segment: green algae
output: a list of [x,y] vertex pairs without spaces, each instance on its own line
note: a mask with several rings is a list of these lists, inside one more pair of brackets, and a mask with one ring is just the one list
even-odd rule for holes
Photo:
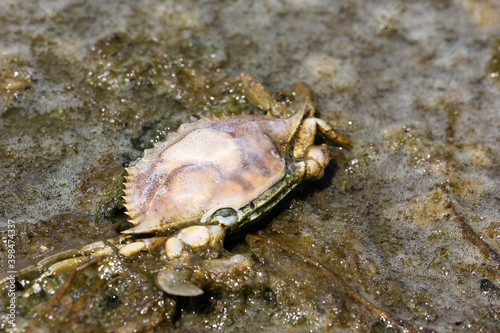
[[487,65],[487,73],[489,77],[496,81],[500,80],[500,38],[497,38],[492,42],[493,46],[493,51],[491,57]]

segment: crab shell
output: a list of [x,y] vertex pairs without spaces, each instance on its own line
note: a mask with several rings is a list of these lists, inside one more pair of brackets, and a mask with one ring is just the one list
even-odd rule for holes
[[302,122],[305,111],[301,110],[289,118],[281,119],[268,116],[234,116],[215,119],[202,119],[195,122],[181,125],[177,132],[170,134],[166,140],[158,144],[152,149],[146,150],[143,158],[134,166],[126,169],[129,175],[125,184],[125,206],[133,227],[123,233],[149,233],[168,229],[174,226],[188,225],[197,222],[206,223],[213,213],[224,208],[231,208],[237,211],[251,202],[283,178],[286,172],[286,156],[289,143]]

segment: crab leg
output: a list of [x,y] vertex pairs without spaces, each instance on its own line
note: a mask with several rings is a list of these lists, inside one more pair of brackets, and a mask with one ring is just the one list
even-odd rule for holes
[[[28,267],[20,271],[19,279],[24,279],[35,273],[41,273],[31,284],[32,287],[26,290],[23,297],[28,297],[33,294],[40,292],[45,284],[45,279],[55,277],[76,270],[80,270],[91,261],[98,261],[106,257],[114,254],[126,257],[130,256],[141,251],[149,251],[166,241],[168,237],[157,237],[140,239],[136,239],[132,236],[128,235],[123,235],[118,237],[89,244],[79,249],[68,250],[48,257],[40,261],[37,265]],[[2,285],[6,282],[1,280],[0,285]]]
[[345,134],[339,133],[340,132],[335,132],[333,128],[327,123],[323,120],[318,118],[313,118],[316,122],[316,124],[321,133],[325,135],[331,140],[336,143],[344,147],[349,148],[351,147],[353,143],[351,137]]
[[298,134],[302,137],[297,141],[301,142],[305,140],[301,139],[309,136],[310,139],[304,147],[312,146],[314,141],[315,134],[317,129],[335,143],[347,148],[350,148],[352,144],[352,139],[347,135],[337,132],[325,121],[319,118],[314,118],[315,109],[312,103],[312,98],[310,89],[303,83],[297,83],[295,86],[295,94],[304,101],[304,107],[309,118],[305,119],[303,124],[304,132]]
[[[218,225],[196,226],[183,228],[174,235],[169,237],[157,237],[138,239],[128,235],[89,244],[79,249],[68,250],[43,259],[35,266],[28,267],[21,272],[21,277],[36,272],[42,273],[32,284],[38,286],[43,284],[37,282],[80,267],[90,261],[110,255],[117,254],[127,257],[142,251],[149,251],[164,243],[168,260],[179,259],[181,263],[192,251],[212,246],[218,248],[226,232],[226,228],[222,222]],[[172,270],[169,274],[160,276],[161,283],[160,287],[170,294],[188,296],[199,294],[201,289],[190,283],[180,284],[174,287],[172,283],[164,280],[176,270]],[[186,272],[178,273],[172,281],[187,280]],[[38,292],[36,288],[26,292],[25,296]]]
[[[116,253],[127,257],[132,255],[141,251],[149,251],[162,243],[169,237],[157,237],[141,239],[135,239],[129,235],[124,235],[103,241],[94,242],[79,249],[73,249],[61,252],[41,260],[36,265],[27,267],[21,270],[19,276],[21,279],[36,272],[43,273],[40,278],[57,274],[75,268],[88,261],[94,258],[102,257]],[[0,285],[5,283],[5,279],[0,281]]]
[[299,159],[304,157],[308,148],[314,145],[314,141],[316,132],[316,124],[315,118],[308,118],[304,119],[299,130],[297,134],[297,139],[294,148],[293,154],[295,159]]
[[[352,139],[347,135],[335,131],[328,123],[321,119],[313,117],[315,113],[315,109],[312,100],[311,91],[307,85],[299,82],[294,85],[294,95],[304,102],[303,107],[309,118],[305,119],[301,127],[298,140],[299,144],[295,144],[294,154],[295,158],[304,156],[307,147],[313,146],[316,130],[316,128],[335,143],[347,148],[352,147]],[[271,95],[265,86],[253,77],[245,73],[241,73],[238,78],[241,82],[248,100],[251,104],[263,110],[269,111],[273,116],[280,117],[284,115],[287,116],[286,112],[271,102]]]
[[274,102],[268,89],[259,81],[250,75],[245,73],[241,73],[238,77],[244,91],[244,93],[247,99],[251,104],[260,109],[266,111],[271,115],[278,118],[285,118],[291,116],[287,107],[280,103]]
[[261,83],[250,75],[245,73],[241,73],[238,78],[241,82],[244,89],[247,100],[253,105],[263,110],[271,111],[271,96],[267,88]]
[[303,157],[305,155],[307,148],[313,146],[316,132],[317,128],[318,129],[331,140],[336,143],[342,146],[347,148],[351,147],[352,143],[352,139],[347,135],[341,133],[335,132],[333,128],[327,123],[323,120],[318,118],[306,118],[303,122],[299,131],[297,135],[298,137],[297,143],[295,144],[294,151],[294,157],[297,158]]

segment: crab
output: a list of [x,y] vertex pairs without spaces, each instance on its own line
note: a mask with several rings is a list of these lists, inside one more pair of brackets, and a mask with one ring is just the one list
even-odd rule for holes
[[145,151],[143,157],[133,166],[126,168],[124,205],[132,227],[116,238],[94,243],[77,250],[71,250],[42,260],[35,270],[44,271],[43,276],[55,276],[58,272],[83,265],[85,261],[115,253],[128,257],[143,251],[158,250],[167,267],[156,274],[156,285],[168,294],[182,296],[196,296],[204,293],[201,281],[180,268],[192,253],[203,253],[207,262],[219,260],[221,264],[215,266],[226,269],[231,264],[243,266],[250,265],[248,257],[239,254],[220,259],[225,234],[236,232],[261,219],[267,214],[286,196],[305,180],[321,178],[330,161],[327,144],[314,144],[317,130],[333,142],[348,148],[352,143],[349,136],[336,132],[326,121],[315,117],[310,91],[305,84],[297,83],[294,88],[294,97],[302,103],[300,109],[293,110],[273,101],[269,92],[263,85],[249,75],[242,74],[237,78],[250,103],[268,114],[229,116],[210,119],[195,117],[195,121],[181,125],[177,131],[169,135],[166,140]]

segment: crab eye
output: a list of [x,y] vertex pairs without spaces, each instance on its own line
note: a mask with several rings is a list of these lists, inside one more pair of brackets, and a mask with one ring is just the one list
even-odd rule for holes
[[197,121],[201,119],[200,116],[199,116],[195,114],[191,114],[189,117],[189,121],[192,122],[193,122]]
[[238,214],[236,210],[232,208],[225,208],[217,210],[210,219],[211,222],[216,222],[221,223],[229,227],[234,226],[237,222]]

